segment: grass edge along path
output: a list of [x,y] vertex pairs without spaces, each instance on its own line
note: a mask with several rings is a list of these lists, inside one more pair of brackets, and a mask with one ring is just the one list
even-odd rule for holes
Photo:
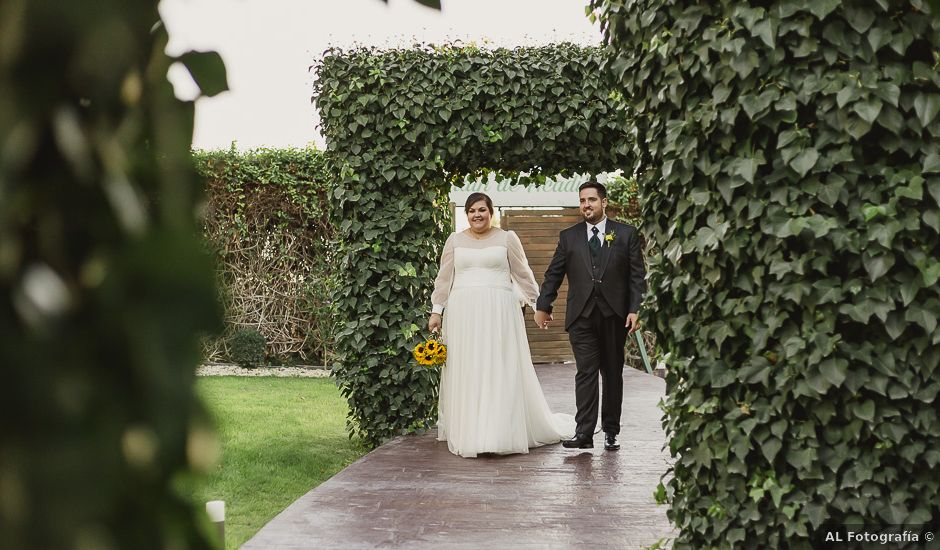
[[220,462],[210,475],[195,479],[181,480],[179,490],[199,506],[210,500],[224,500],[226,505],[225,549],[236,549],[281,511],[312,488],[322,483],[365,454],[366,450],[358,440],[349,440],[345,428],[347,405],[331,378],[226,377],[198,377],[197,390],[216,424],[221,450]]

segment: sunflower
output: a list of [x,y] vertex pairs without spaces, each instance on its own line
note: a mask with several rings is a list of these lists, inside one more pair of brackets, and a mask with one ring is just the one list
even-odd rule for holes
[[446,346],[434,338],[431,338],[416,345],[413,351],[413,355],[418,364],[425,366],[432,366],[443,365],[446,361]]

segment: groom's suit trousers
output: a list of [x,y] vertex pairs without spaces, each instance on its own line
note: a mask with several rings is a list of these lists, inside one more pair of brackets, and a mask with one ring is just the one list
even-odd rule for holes
[[[623,388],[622,376],[626,338],[625,319],[615,315],[605,316],[601,307],[592,307],[589,312],[578,317],[569,327],[569,338],[577,365],[575,384],[577,410],[576,421],[578,434],[593,434],[600,408],[602,430],[608,433],[619,434]],[[600,377],[603,385],[602,397],[598,400],[598,381]]]

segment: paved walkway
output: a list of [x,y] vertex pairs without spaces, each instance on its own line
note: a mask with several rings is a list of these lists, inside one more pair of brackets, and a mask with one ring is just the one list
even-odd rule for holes
[[[436,442],[435,433],[396,438],[367,455],[293,503],[247,542],[242,549],[413,548],[443,549],[556,548],[643,548],[673,534],[663,507],[655,504],[652,494],[667,466],[668,452],[663,451],[664,437],[657,405],[665,390],[664,380],[629,368],[624,371],[624,398],[620,452],[603,451],[603,434],[596,434],[594,450],[571,450],[555,445],[532,449],[529,454],[464,459],[450,454],[445,443]],[[551,365],[536,367],[548,400],[554,411],[574,413],[574,365]]]

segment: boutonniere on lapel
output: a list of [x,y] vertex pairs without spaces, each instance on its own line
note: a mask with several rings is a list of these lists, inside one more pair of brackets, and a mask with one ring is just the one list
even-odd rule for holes
[[606,233],[604,238],[606,246],[610,246],[613,241],[614,241],[616,234],[614,231],[609,231],[611,232]]

